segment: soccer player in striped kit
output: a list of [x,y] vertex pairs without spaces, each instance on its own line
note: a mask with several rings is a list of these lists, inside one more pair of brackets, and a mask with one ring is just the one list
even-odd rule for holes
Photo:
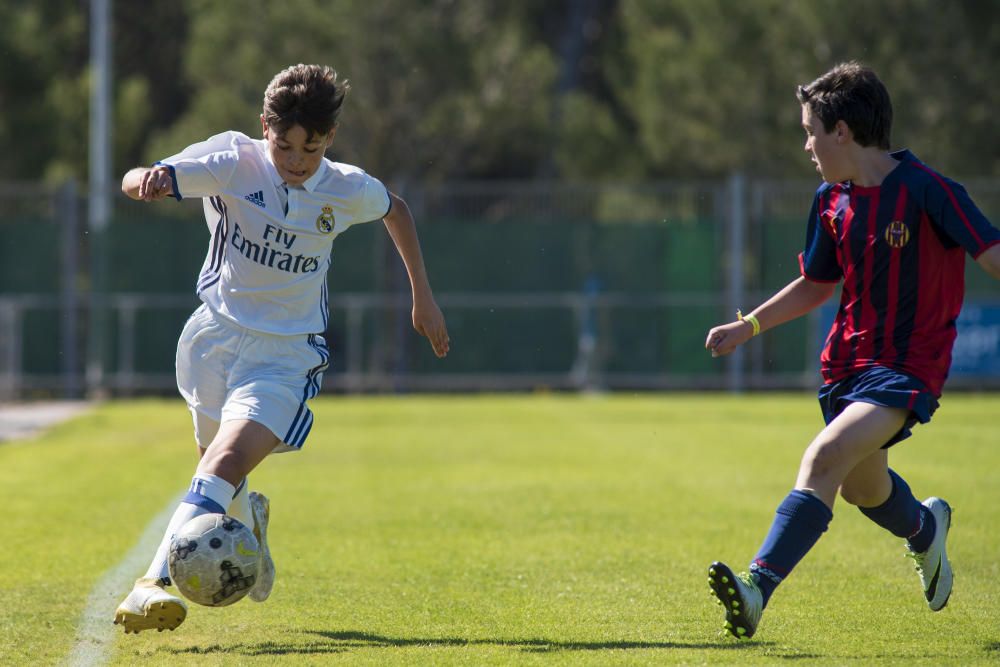
[[726,355],[756,334],[814,310],[832,295],[838,282],[843,284],[839,309],[820,359],[824,383],[818,395],[826,426],[805,450],[793,491],[779,504],[772,527],[746,572],[737,574],[721,561],[709,566],[709,586],[725,607],[726,627],[735,637],[752,637],[774,590],[826,531],[837,494],[894,535],[906,539],[908,554],[914,558],[930,610],[937,611],[945,607],[952,589],[952,570],[944,549],[951,522],[951,506],[936,496],[919,503],[902,477],[888,466],[888,448],[906,438],[916,423],[927,423],[935,410],[949,369],[957,319],[964,295],[964,261],[967,252],[991,275],[1000,279],[1000,235],[971,201],[964,188],[921,162],[908,150],[889,152],[892,108],[887,90],[872,70],[855,62],[839,65],[798,91],[806,137],[805,148],[825,182],[817,190],[808,222],[805,250],[800,256],[800,277],[738,321],[710,329],[705,344],[714,356]]
[[183,600],[169,592],[167,560],[171,536],[190,519],[205,513],[227,513],[253,527],[262,547],[261,571],[248,597],[261,602],[270,594],[275,572],[266,539],[270,501],[260,493],[248,493],[247,476],[269,453],[301,449],[314,423],[307,401],[318,393],[330,355],[321,334],[328,326],[327,278],[333,238],[353,225],[382,219],[407,269],[412,289],[414,329],[428,338],[436,356],[445,357],[450,344],[445,321],[430,289],[413,219],[405,202],[360,168],[327,160],[323,153],[332,145],[348,85],[329,67],[299,64],[277,74],[266,89],[261,119],[263,139],[257,140],[237,132],[224,132],[149,167],[130,170],[123,178],[122,191],[135,200],[202,197],[211,240],[196,288],[203,304],[191,315],[179,339],[176,364],[178,386],[192,413],[200,458],[189,491],[173,515],[150,567],[115,612],[115,621],[129,633],[155,628],[172,630],[182,623],[188,611]]

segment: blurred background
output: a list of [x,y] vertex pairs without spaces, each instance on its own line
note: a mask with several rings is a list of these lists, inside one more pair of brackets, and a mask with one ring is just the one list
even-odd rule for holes
[[[138,204],[120,194],[121,175],[230,128],[257,137],[263,91],[274,73],[297,62],[329,64],[353,85],[330,158],[359,165],[406,199],[415,214],[432,285],[449,322],[453,352],[441,362],[411,329],[407,276],[381,224],[357,226],[335,240],[330,278],[332,366],[324,381],[328,390],[357,392],[567,389],[577,390],[814,388],[819,382],[817,356],[836,303],[765,335],[727,359],[712,359],[702,348],[708,328],[754,306],[796,276],[811,196],[819,182],[806,154],[795,90],[842,60],[859,59],[874,67],[892,93],[896,115],[892,142],[965,184],[986,215],[1000,224],[1000,140],[994,110],[1000,107],[1000,7],[995,0],[928,1],[662,0],[424,0],[335,0],[126,2],[122,0],[0,0],[0,138],[6,148],[0,155],[0,399],[174,393],[173,350],[183,322],[198,303],[193,286],[210,240],[199,201]],[[1000,388],[1000,289],[970,260],[966,303],[949,387]]]

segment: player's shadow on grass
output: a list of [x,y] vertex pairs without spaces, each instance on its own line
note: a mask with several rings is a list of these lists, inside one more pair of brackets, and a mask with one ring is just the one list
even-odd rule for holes
[[[606,651],[667,649],[694,650],[751,650],[775,647],[774,643],[765,641],[740,642],[728,637],[721,637],[719,641],[700,642],[666,641],[662,642],[621,640],[617,641],[556,641],[538,638],[520,639],[471,639],[451,637],[417,638],[391,637],[360,631],[328,631],[304,630],[295,633],[315,636],[323,640],[311,639],[300,642],[290,641],[285,642],[270,640],[257,643],[245,643],[177,648],[164,647],[159,650],[172,653],[204,655],[216,653],[252,656],[275,655],[316,655],[346,653],[357,649],[419,647],[458,647],[491,646],[506,647],[528,653],[554,653],[566,651]],[[786,659],[816,659],[822,656],[795,652],[774,656]]]
[[332,646],[344,648],[375,647],[448,646],[475,646],[486,645],[512,647],[527,652],[587,651],[645,649],[738,649],[751,646],[768,646],[769,642],[739,643],[734,641],[704,642],[679,642],[617,641],[589,642],[584,641],[566,642],[536,638],[526,639],[507,639],[419,638],[388,637],[367,632],[351,631],[305,631],[306,633],[321,636],[333,642]]
[[[742,642],[722,640],[715,642],[659,642],[637,641],[564,642],[537,638],[525,639],[472,639],[443,637],[429,638],[389,637],[361,631],[316,631],[306,630],[301,633],[321,637],[324,641],[311,640],[300,643],[269,640],[255,644],[245,643],[226,645],[192,646],[178,649],[165,647],[161,649],[168,652],[202,655],[217,653],[244,655],[248,656],[310,654],[335,654],[363,648],[393,648],[425,646],[430,647],[501,646],[532,653],[552,653],[564,651],[641,650],[660,649],[686,649],[734,650],[773,646],[770,642]],[[819,657],[798,654],[789,657]]]

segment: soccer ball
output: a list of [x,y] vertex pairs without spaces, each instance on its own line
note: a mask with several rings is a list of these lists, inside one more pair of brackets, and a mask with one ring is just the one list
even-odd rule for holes
[[211,513],[198,516],[186,523],[173,537],[169,548],[168,567],[171,579],[186,598],[198,604],[218,607],[230,605],[243,598],[253,586],[258,575],[259,559],[259,545],[251,529],[233,517]]

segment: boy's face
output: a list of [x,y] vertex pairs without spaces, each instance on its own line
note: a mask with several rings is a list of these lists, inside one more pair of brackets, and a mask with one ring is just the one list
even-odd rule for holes
[[807,136],[804,150],[809,153],[816,168],[826,182],[835,183],[850,180],[851,170],[846,148],[850,139],[849,131],[844,121],[838,121],[836,126],[828,133],[819,117],[815,115],[807,104],[802,104],[802,124]]
[[318,135],[308,136],[306,130],[300,125],[293,125],[285,133],[280,135],[266,124],[262,118],[263,136],[267,142],[270,155],[281,178],[290,186],[300,185],[310,178],[317,171],[327,149],[332,143],[337,128],[332,129],[327,135]]

